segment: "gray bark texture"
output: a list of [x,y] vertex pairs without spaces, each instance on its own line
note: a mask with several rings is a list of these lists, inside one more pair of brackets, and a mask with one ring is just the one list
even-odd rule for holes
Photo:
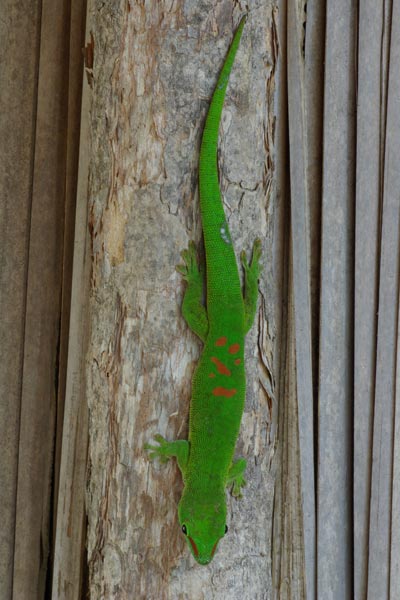
[[[110,4],[90,2],[87,15],[94,39],[89,180],[89,223],[92,260],[90,300],[90,337],[86,363],[89,428],[88,485],[87,493],[89,585],[91,598],[179,599],[232,598],[255,600],[271,598],[271,529],[274,483],[273,472],[277,419],[275,388],[277,365],[275,361],[277,294],[274,278],[275,135],[276,83],[279,54],[277,11],[269,1],[240,2],[176,2],[151,0]],[[249,250],[256,235],[263,239],[263,261],[258,318],[246,341],[247,399],[237,451],[248,459],[247,486],[241,502],[228,496],[229,532],[210,566],[198,566],[191,557],[178,525],[177,506],[183,485],[175,463],[150,463],[142,447],[158,432],[170,439],[185,438],[187,431],[191,378],[202,347],[183,321],[180,311],[184,286],[175,267],[190,239],[201,242],[197,184],[198,156],[203,123],[217,77],[239,18],[248,8],[249,16],[228,89],[220,132],[219,157],[221,189],[236,251]]]

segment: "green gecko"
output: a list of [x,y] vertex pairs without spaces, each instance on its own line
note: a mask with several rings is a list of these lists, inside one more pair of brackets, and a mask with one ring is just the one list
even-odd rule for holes
[[206,307],[203,303],[204,269],[199,267],[193,242],[181,253],[184,263],[176,268],[187,282],[182,308],[183,315],[189,326],[200,338],[205,346],[193,377],[188,440],[167,441],[160,435],[155,436],[158,446],[146,445],[151,458],[159,457],[163,463],[175,456],[183,478],[184,488],[178,507],[179,522],[196,562],[205,565],[211,561],[219,541],[227,533],[226,516],[227,512],[225,490],[227,486],[233,486],[233,496],[241,497],[241,489],[245,484],[244,473],[246,466],[246,459],[233,460],[245,399],[244,340],[255,318],[258,293],[259,261],[261,254],[261,243],[259,239],[254,242],[252,260],[248,264],[244,251],[240,255],[245,277],[243,295],[235,256],[219,190],[217,158],[218,131],[228,81],[245,22],[244,16],[235,34],[216,86],[207,116],[200,149],[199,172],[200,206],[206,257]]

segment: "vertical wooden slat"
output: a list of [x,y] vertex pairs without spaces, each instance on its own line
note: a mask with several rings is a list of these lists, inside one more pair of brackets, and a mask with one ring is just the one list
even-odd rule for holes
[[391,548],[390,571],[390,593],[389,600],[397,600],[399,595],[400,585],[400,461],[398,457],[400,457],[400,298],[398,298],[397,317],[396,379],[395,388],[395,420],[394,424],[393,467],[393,484],[392,495],[391,518]]
[[[272,561],[274,592],[273,598],[277,600],[289,600],[294,597],[298,600],[305,600],[305,592],[303,533],[299,449],[298,422],[298,404],[296,382],[296,361],[293,286],[292,244],[290,237],[290,209],[287,203],[281,202],[278,211],[278,230],[275,235],[279,243],[279,257],[282,264],[277,264],[276,272],[282,279],[278,281],[280,292],[277,296],[278,301],[282,296],[288,300],[280,303],[281,312],[281,325],[278,329],[279,341],[278,347],[280,368],[277,395],[280,399],[278,433],[279,444],[277,458],[278,467],[276,479],[274,506]],[[277,145],[279,152],[279,159],[277,163],[277,181],[280,197],[285,198],[287,161],[286,146],[284,140],[287,124],[284,120],[280,125],[281,130],[277,138]],[[282,104],[286,99],[286,82],[281,81],[280,98]],[[280,38],[283,42],[285,33]]]
[[[289,250],[290,224],[288,201],[283,200],[289,196],[289,183],[287,175],[289,162],[287,133],[287,119],[283,118],[276,121],[276,158],[275,177],[277,196],[281,201],[277,204],[274,234],[274,278],[276,282],[276,324],[277,328],[276,355],[279,366],[276,393],[277,398],[287,398],[287,383],[292,380],[289,373],[295,373],[295,369],[288,366],[288,345],[294,346],[293,336],[289,339],[289,327],[294,325],[288,316],[289,310],[288,303],[284,300],[288,294],[288,267],[291,251]],[[284,600],[282,588],[282,578],[285,577],[284,570],[286,554],[285,533],[285,510],[288,506],[287,499],[287,488],[290,478],[287,467],[287,454],[284,440],[288,439],[287,430],[287,402],[278,401],[278,451],[275,459],[277,464],[275,485],[272,542],[272,575],[274,590],[274,598]],[[277,113],[287,114],[287,21],[286,2],[280,7],[278,23],[278,38],[280,42],[280,58],[277,71]]]
[[384,68],[382,64],[382,39],[384,28],[384,3],[371,0],[363,0],[359,6],[358,71],[357,150],[355,245],[354,391],[354,506],[353,510],[354,528],[354,600],[365,600],[368,577],[368,548],[369,508],[371,477],[373,411],[375,378],[377,312],[381,187],[382,182],[381,163],[381,141],[382,137],[381,116],[382,102],[381,85]]
[[292,243],[288,240],[287,248],[288,256],[287,308],[285,312],[286,331],[281,360],[285,368],[280,387],[281,391],[281,398],[285,398],[280,407],[279,437],[280,443],[280,450],[279,455],[280,471],[277,477],[278,489],[277,487],[279,512],[276,522],[281,524],[280,539],[280,546],[274,545],[274,565],[276,569],[274,573],[274,599],[279,600],[305,600],[306,596],[306,584],[304,556],[301,471],[298,425],[299,421],[296,368],[296,352],[294,298],[293,280]]
[[378,329],[373,444],[369,546],[368,600],[381,600],[389,597],[390,572],[391,516],[393,461],[394,412],[395,393],[397,328],[397,308],[400,264],[399,255],[400,199],[399,195],[400,183],[398,158],[400,153],[400,83],[398,75],[400,71],[400,0],[394,0],[391,23],[388,104],[384,161],[384,182],[383,195]]
[[[63,245],[63,270],[61,308],[59,360],[58,371],[58,387],[56,433],[54,462],[55,466],[54,472],[53,539],[53,547],[56,525],[59,482],[59,474],[63,428],[67,363],[68,353],[73,259],[76,251],[74,239],[77,195],[78,171],[78,163],[83,161],[83,157],[79,162],[79,150],[81,135],[81,113],[83,66],[83,52],[85,31],[86,9],[86,2],[81,0],[72,0],[70,9],[69,26],[68,105],[66,151],[65,196],[65,221]],[[82,140],[84,147],[86,140]]]
[[324,94],[324,65],[325,43],[325,20],[326,4],[325,0],[308,0],[306,4],[306,11],[304,74],[304,99],[306,146],[305,150],[306,168],[307,195],[308,201],[306,206],[307,214],[308,262],[310,285],[310,298],[312,350],[313,385],[315,397],[318,384],[318,358],[320,259],[322,168],[323,110]]
[[[2,45],[0,76],[0,183],[3,201],[0,205],[2,238],[0,248],[0,308],[1,312],[0,377],[0,438],[2,442],[0,499],[2,507],[2,527],[0,545],[0,598],[43,598],[47,584],[51,538],[52,483],[57,472],[53,456],[57,387],[62,388],[63,372],[59,369],[58,354],[66,340],[60,340],[60,324],[67,320],[70,273],[70,259],[73,249],[69,241],[74,224],[73,218],[74,192],[69,193],[69,204],[64,197],[73,186],[74,174],[72,151],[69,162],[66,153],[67,128],[66,123],[68,96],[71,104],[80,92],[69,86],[76,73],[67,74],[70,16],[69,1],[22,4],[4,2],[1,9],[0,34]],[[60,299],[63,294],[65,311],[61,317]],[[70,128],[68,139],[80,137]],[[81,57],[80,43],[73,50]]]
[[88,415],[85,394],[84,370],[88,336],[87,330],[88,318],[88,299],[90,276],[90,249],[88,245],[87,183],[88,179],[89,116],[90,92],[89,87],[84,83],[82,97],[79,166],[77,197],[70,324],[69,329],[68,364],[66,379],[65,406],[63,417],[63,429],[59,486],[57,498],[57,512],[52,591],[52,597],[58,600],[73,600],[82,596],[82,555],[85,543],[84,539],[85,531],[85,495]]
[[1,447],[0,470],[0,500],[2,525],[0,529],[0,597],[8,600],[12,594],[12,585],[15,515],[15,496],[17,473],[20,404],[21,398],[21,376],[24,346],[25,305],[26,299],[26,280],[30,218],[30,204],[34,142],[37,78],[41,1],[31,2],[27,5],[9,0],[4,0],[1,5],[0,34],[0,185],[0,315],[0,433]]
[[18,472],[13,584],[13,598],[18,600],[44,597],[48,571],[51,535],[50,524],[52,474],[54,451],[58,358],[63,262],[67,99],[68,95],[68,79],[65,75],[68,62],[69,4],[67,0],[52,1],[46,0],[42,4],[37,106],[33,171],[31,220],[30,230],[24,356],[22,379],[20,432],[18,455]]
[[302,56],[302,44],[299,29],[302,24],[296,9],[296,3],[291,0],[288,4],[288,86],[291,204],[291,233],[293,242],[293,283],[296,342],[296,372],[298,411],[298,421],[303,521],[304,548],[307,598],[315,599],[315,546],[316,542],[315,517],[314,446],[314,430],[312,368],[310,294],[310,280],[308,258],[307,213],[308,199],[306,173],[306,149],[304,95],[304,66]]
[[348,0],[327,1],[324,119],[321,280],[319,371],[318,494],[318,544],[318,596],[327,600],[349,600],[352,596],[352,476],[351,458],[352,452],[352,406],[353,366],[352,362],[353,344],[353,220],[355,116],[355,2]]

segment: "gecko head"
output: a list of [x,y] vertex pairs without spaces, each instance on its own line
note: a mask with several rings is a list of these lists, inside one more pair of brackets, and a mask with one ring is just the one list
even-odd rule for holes
[[202,494],[189,494],[184,492],[178,507],[179,522],[183,533],[187,541],[190,550],[193,556],[198,563],[204,565],[210,563],[215,553],[219,540],[227,534],[225,494],[221,493],[214,495],[211,492],[207,498]]

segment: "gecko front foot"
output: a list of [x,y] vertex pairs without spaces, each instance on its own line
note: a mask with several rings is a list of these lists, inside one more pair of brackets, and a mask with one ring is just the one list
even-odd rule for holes
[[246,460],[242,458],[233,463],[229,471],[227,481],[227,486],[233,484],[232,491],[232,495],[237,498],[242,498],[242,493],[241,488],[246,485],[246,481],[244,478],[244,472],[246,468],[247,464]]
[[185,471],[189,454],[189,442],[186,440],[177,440],[169,442],[159,434],[155,434],[154,439],[160,445],[156,446],[149,444],[145,444],[144,448],[150,451],[149,455],[150,461],[158,457],[161,463],[166,463],[172,457],[176,457],[178,465],[183,475]]
[[150,451],[149,455],[149,459],[152,460],[159,457],[161,463],[166,463],[173,455],[170,448],[171,444],[164,439],[161,435],[157,434],[154,437],[155,441],[160,445],[154,446],[149,444],[145,444],[144,448]]

